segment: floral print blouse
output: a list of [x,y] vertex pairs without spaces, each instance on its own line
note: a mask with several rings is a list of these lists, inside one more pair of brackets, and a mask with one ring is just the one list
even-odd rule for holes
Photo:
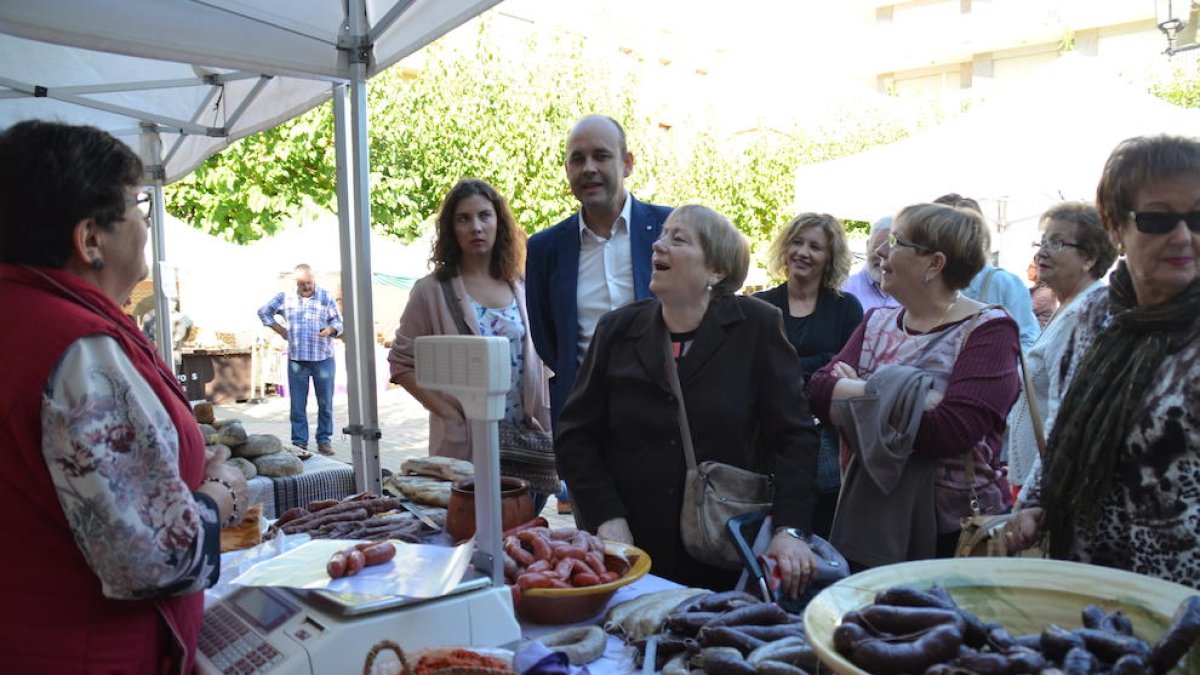
[[510,345],[511,372],[510,387],[506,399],[505,420],[511,424],[521,425],[524,419],[521,384],[524,365],[523,352],[525,329],[517,302],[515,298],[507,308],[489,308],[471,299],[471,305],[475,312],[481,335],[508,338]]
[[166,410],[112,337],[91,335],[72,344],[48,379],[42,401],[43,453],[60,502],[80,550],[99,579],[105,595],[116,600],[184,595],[210,587],[219,578],[219,530],[217,505],[206,495],[191,492],[178,473],[178,435]]

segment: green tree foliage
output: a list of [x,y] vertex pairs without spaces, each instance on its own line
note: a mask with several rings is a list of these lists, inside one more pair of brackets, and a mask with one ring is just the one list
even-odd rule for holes
[[[846,110],[834,125],[818,128],[760,129],[730,137],[701,115],[670,130],[659,129],[633,99],[639,83],[632,75],[611,72],[591,59],[580,58],[581,40],[536,34],[505,50],[487,22],[481,22],[475,45],[460,49],[436,43],[425,51],[425,62],[416,78],[396,67],[371,81],[369,91],[372,226],[402,239],[414,238],[435,215],[444,193],[462,176],[487,179],[507,196],[517,221],[530,233],[548,227],[578,207],[563,175],[565,134],[575,120],[587,113],[605,113],[623,122],[638,162],[627,184],[640,197],[661,204],[703,203],[722,211],[758,245],[794,215],[794,173],[799,164],[824,161],[904,136],[907,127],[878,109]],[[336,210],[332,107],[327,103],[279,127],[238,142],[168,189],[168,210],[177,217],[233,241],[248,242],[274,233],[284,224],[323,210]]]
[[1200,61],[1196,61],[1190,70],[1177,69],[1172,78],[1167,82],[1156,85],[1151,88],[1151,92],[1157,96],[1176,105],[1187,108],[1200,108]]

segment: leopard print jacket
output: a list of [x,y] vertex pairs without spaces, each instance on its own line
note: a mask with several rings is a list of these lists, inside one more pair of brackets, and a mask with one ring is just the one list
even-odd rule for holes
[[[1130,402],[1135,408],[1132,426],[1115,472],[1112,490],[1102,503],[1096,523],[1091,527],[1077,526],[1071,559],[1123,569],[1200,589],[1200,318],[1196,319],[1181,349],[1165,357],[1143,400]],[[1112,323],[1107,292],[1086,298],[1058,369],[1050,375],[1058,380],[1056,390],[1065,393],[1079,364],[1095,337]],[[1028,505],[1036,505],[1041,495],[1036,485],[1029,495]]]

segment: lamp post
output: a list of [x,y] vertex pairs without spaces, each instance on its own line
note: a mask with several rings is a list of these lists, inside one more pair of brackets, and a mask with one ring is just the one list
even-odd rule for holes
[[1200,19],[1200,3],[1195,0],[1155,0],[1157,28],[1167,37],[1168,45],[1164,53],[1170,56],[1180,52],[1198,48],[1200,44],[1196,40],[1197,23]]

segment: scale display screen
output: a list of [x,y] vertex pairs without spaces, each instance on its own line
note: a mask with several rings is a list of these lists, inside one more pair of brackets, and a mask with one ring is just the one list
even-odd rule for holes
[[239,614],[265,634],[269,633],[281,625],[298,612],[298,608],[283,601],[273,594],[258,588],[244,588],[230,595],[228,599],[237,610]]

